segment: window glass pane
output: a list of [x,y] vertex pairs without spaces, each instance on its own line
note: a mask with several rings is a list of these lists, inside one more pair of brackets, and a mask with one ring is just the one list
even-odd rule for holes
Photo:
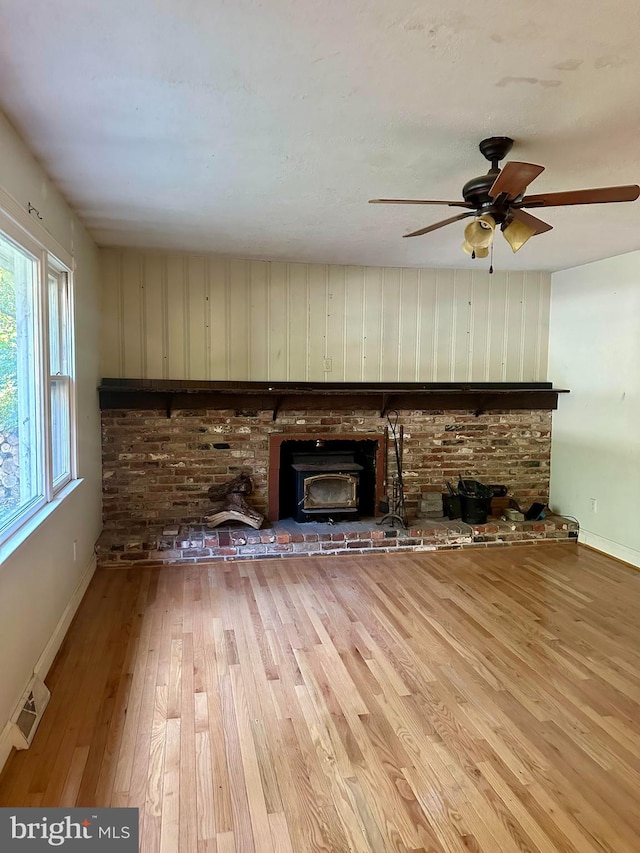
[[48,284],[50,370],[51,404],[51,434],[50,439],[52,467],[52,480],[55,488],[69,479],[71,471],[70,387],[69,367],[69,315],[67,277],[66,273],[50,265],[47,278]]
[[70,369],[68,361],[69,343],[68,339],[69,333],[68,323],[69,315],[67,276],[65,272],[49,269],[48,278],[50,365],[50,375],[69,375]]
[[58,282],[58,277],[54,274],[50,272],[48,276],[48,287],[49,331],[50,353],[50,373],[53,375],[59,374],[63,372],[62,366],[60,342],[60,306]]
[[69,376],[72,372],[69,355],[70,351],[70,309],[69,298],[68,275],[66,272],[58,273],[58,289],[59,305],[60,327],[60,340],[59,345],[61,368],[61,373]]
[[69,411],[70,406],[69,395],[69,382],[67,378],[52,379],[51,386],[51,412],[52,434],[52,470],[54,484],[63,479],[68,479],[70,475],[70,434]]
[[39,417],[37,397],[37,354],[35,333],[36,315],[35,287],[37,266],[34,258],[0,234],[0,529],[10,523],[43,494],[40,446],[38,425]]

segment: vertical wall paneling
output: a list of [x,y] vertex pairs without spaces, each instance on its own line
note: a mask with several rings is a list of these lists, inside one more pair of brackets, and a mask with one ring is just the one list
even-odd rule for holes
[[525,303],[525,295],[526,273],[522,272],[511,272],[509,276],[509,308],[511,320],[507,326],[507,341],[504,358],[506,367],[505,378],[508,382],[517,381],[517,377],[522,375],[521,371],[524,363],[524,342],[526,330]]
[[211,266],[208,259],[204,258],[204,279],[203,283],[204,293],[204,325],[205,347],[205,363],[206,377],[208,380],[215,379],[215,373],[212,368],[212,340],[211,317],[212,290],[211,283]]
[[228,262],[229,275],[228,280],[228,339],[229,361],[229,379],[245,380],[248,376],[249,358],[249,320],[248,315],[249,305],[247,281],[247,262],[234,259]]
[[422,354],[421,339],[421,321],[423,314],[423,294],[424,294],[422,270],[418,270],[417,283],[416,303],[414,307],[415,337],[414,381],[421,375]]
[[168,293],[168,274],[167,263],[161,264],[161,290],[162,312],[162,328],[163,350],[163,378],[169,378],[169,356],[168,352],[169,340]]
[[540,296],[539,278],[533,273],[524,273],[523,279],[521,325],[521,341],[517,348],[519,349],[520,361],[518,375],[532,374],[536,372],[537,356],[536,342],[538,337],[536,325],[527,321],[528,317],[537,316]]
[[143,299],[145,332],[142,339],[145,349],[146,375],[165,377],[165,317],[166,303],[163,292],[164,264],[162,258],[157,255],[148,255],[143,259],[141,271],[143,277],[141,286]]
[[419,273],[417,269],[406,269],[401,270],[399,309],[400,309],[398,330],[399,338],[398,373],[398,380],[409,382],[415,380],[416,372],[417,341],[416,308],[418,303]]
[[[539,278],[536,296],[537,305],[534,307],[534,299],[530,300],[532,315],[534,317],[534,311],[537,319],[536,328],[537,333],[533,342],[532,361],[527,363],[533,373],[537,375],[546,374],[547,370],[546,364],[547,348],[544,344],[544,340],[548,342],[550,311],[550,293],[545,293],[545,279]],[[547,300],[546,321],[546,329],[545,326],[545,313],[544,306],[545,296]],[[544,365],[542,364],[543,358],[542,353],[544,345]],[[545,329],[543,342],[541,330]]]
[[207,301],[205,259],[200,256],[195,256],[188,259],[187,273],[188,277],[187,304],[187,312],[189,336],[189,341],[187,371],[187,379],[193,379],[199,378],[206,379],[210,372],[207,357],[207,337],[208,305]]
[[309,307],[308,302],[309,295],[308,288],[308,265],[295,263],[289,265],[289,294],[288,309],[290,320],[288,330],[288,354],[287,379],[303,381],[308,379]]
[[229,318],[230,314],[229,303],[229,265],[227,260],[214,257],[208,260],[208,308],[209,316],[208,320],[209,330],[210,361],[208,367],[208,374],[212,380],[229,380],[229,345],[230,335]]
[[344,325],[345,332],[343,336],[344,348],[345,379],[351,378],[355,381],[363,381],[364,369],[364,337],[365,321],[364,288],[366,268],[349,266],[345,270],[345,292]]
[[102,290],[101,307],[103,322],[103,326],[101,338],[101,369],[104,376],[120,376],[124,375],[122,360],[123,347],[122,320],[123,315],[121,303],[122,293],[122,283],[121,254],[111,252],[103,254],[102,261]]
[[364,304],[363,330],[362,381],[376,382],[381,380],[382,316],[383,269],[374,267],[364,267],[364,292],[363,296]]
[[399,333],[400,317],[401,283],[402,270],[398,268],[383,268],[383,300],[381,346],[381,380],[393,382],[398,381],[400,341]]
[[436,326],[434,338],[434,364],[435,370],[434,381],[443,382],[452,381],[453,365],[451,358],[452,349],[453,319],[453,304],[455,281],[455,270],[438,270],[436,280]]
[[546,379],[550,293],[550,275],[538,272],[497,272],[491,277],[485,269],[462,270],[390,268],[255,261],[208,256],[109,249],[101,251],[103,288],[102,375],[141,378],[269,380],[296,381],[542,381]]
[[416,381],[432,381],[434,374],[434,355],[435,315],[436,308],[435,295],[435,271],[427,270],[419,270],[419,283],[418,302],[416,306],[417,340],[416,373]]
[[474,271],[472,275],[470,293],[471,308],[470,308],[468,376],[469,380],[477,382],[489,381],[489,333],[490,311],[489,301],[490,297],[490,276]]
[[185,378],[187,371],[188,334],[189,324],[185,314],[185,310],[187,303],[187,291],[186,258],[181,256],[169,256],[163,266],[166,278],[166,314],[167,336],[166,348],[167,362],[167,378]]
[[122,290],[121,311],[123,346],[122,351],[123,371],[126,376],[142,377],[147,376],[144,361],[144,320],[141,281],[141,268],[143,264],[143,256],[126,254],[122,260]]
[[504,381],[505,371],[504,357],[505,351],[506,325],[509,319],[507,302],[508,296],[508,276],[498,276],[494,274],[489,285],[488,362],[488,374],[492,381]]
[[523,317],[525,272],[509,272],[508,281],[509,293],[507,303],[509,315],[508,320],[505,324],[504,381],[517,381],[521,373],[524,330]]
[[269,315],[269,275],[268,266],[265,262],[251,261],[249,265],[249,369],[248,378],[253,381],[265,381],[269,379],[269,334],[270,322],[265,325],[265,320]]
[[286,263],[269,263],[269,343],[268,347],[269,365],[269,379],[276,381],[288,381],[288,339],[289,317],[289,291],[288,268]]
[[469,357],[472,352],[470,335],[471,313],[471,289],[473,272],[465,270],[456,270],[455,275],[453,298],[452,352],[451,356],[452,366],[452,376],[469,379]]
[[325,379],[323,362],[326,355],[326,320],[327,286],[327,265],[313,264],[309,266],[309,289],[308,312],[309,331],[308,348],[308,377],[310,381],[321,381]]
[[[346,313],[345,309],[346,289],[346,270],[344,266],[332,265],[328,269],[326,354],[330,361],[331,370],[328,370],[329,363],[324,367],[325,378],[330,381],[343,381],[347,374],[345,338]],[[356,371],[348,371],[354,376]]]
[[433,324],[431,346],[431,361],[432,365],[431,372],[431,381],[437,381],[438,371],[438,345],[439,323],[439,303],[438,298],[440,286],[440,276],[437,269],[434,274],[433,293]]
[[455,376],[456,364],[456,342],[457,344],[456,331],[458,307],[456,300],[458,279],[462,276],[459,270],[453,270],[453,276],[450,305],[450,327],[448,339],[450,350],[447,361],[449,365],[450,379]]
[[465,355],[465,366],[467,379],[473,382],[474,361],[476,354],[474,339],[475,335],[473,303],[474,277],[474,271],[471,271],[468,281],[468,291],[467,308],[468,312],[467,321],[467,347]]
[[[538,359],[536,366],[536,375],[543,377],[547,377],[549,353],[550,326],[551,282],[551,275],[539,275],[540,298],[538,306],[537,325],[538,333],[536,347],[537,347]],[[532,317],[530,322],[536,322]]]

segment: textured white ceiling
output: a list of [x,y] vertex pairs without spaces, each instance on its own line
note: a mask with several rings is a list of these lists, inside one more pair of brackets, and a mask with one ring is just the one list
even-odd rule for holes
[[[640,182],[640,50],[640,4],[635,0],[586,3],[582,0],[498,0],[482,3],[465,0],[273,0],[0,0],[3,23],[0,47],[0,104],[101,245],[127,245],[213,252],[247,257],[383,265],[468,267],[488,263],[470,260],[460,251],[464,221],[423,237],[402,240],[402,234],[451,215],[450,208],[367,205],[369,197],[460,198],[464,181],[488,170],[476,144],[487,135],[509,135],[517,140],[510,157],[547,166],[533,186],[539,192]],[[499,268],[559,269],[640,248],[640,203],[550,209],[542,215],[555,229],[532,239],[515,257],[499,237],[494,262]]]

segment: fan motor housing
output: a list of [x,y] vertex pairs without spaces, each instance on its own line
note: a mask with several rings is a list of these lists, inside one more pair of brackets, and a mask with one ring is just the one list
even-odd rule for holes
[[495,181],[497,173],[492,171],[487,174],[472,178],[463,187],[462,194],[465,201],[473,205],[477,210],[479,214],[484,213],[490,213],[499,225],[507,218],[509,202],[500,203],[499,199],[492,198],[489,194],[489,190]]
[[490,213],[499,224],[505,220],[508,212],[508,202],[501,204],[488,194],[500,171],[498,164],[509,152],[513,145],[513,140],[509,137],[491,137],[480,141],[479,148],[481,152],[492,164],[490,171],[486,174],[472,178],[465,183],[462,192],[464,200],[472,205],[481,213]]
[[492,204],[494,200],[487,194],[497,177],[497,173],[490,173],[485,175],[475,177],[466,182],[463,188],[462,193],[464,200],[478,208]]

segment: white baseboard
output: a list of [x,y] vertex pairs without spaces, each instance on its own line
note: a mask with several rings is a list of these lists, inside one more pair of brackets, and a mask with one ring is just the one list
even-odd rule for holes
[[636,567],[640,568],[640,551],[621,544],[581,528],[579,532],[578,541],[606,554]]
[[[65,637],[70,625],[96,569],[97,562],[94,554],[91,559],[48,642],[26,683],[30,682],[33,675],[45,681],[46,676]],[[0,772],[15,745],[12,728],[11,721],[7,721],[0,733]]]
[[12,727],[11,721],[8,721],[0,734],[0,772],[10,755],[14,746]]
[[93,555],[52,635],[34,668],[34,674],[44,682],[49,670],[61,645],[95,571],[97,563],[95,554]]

